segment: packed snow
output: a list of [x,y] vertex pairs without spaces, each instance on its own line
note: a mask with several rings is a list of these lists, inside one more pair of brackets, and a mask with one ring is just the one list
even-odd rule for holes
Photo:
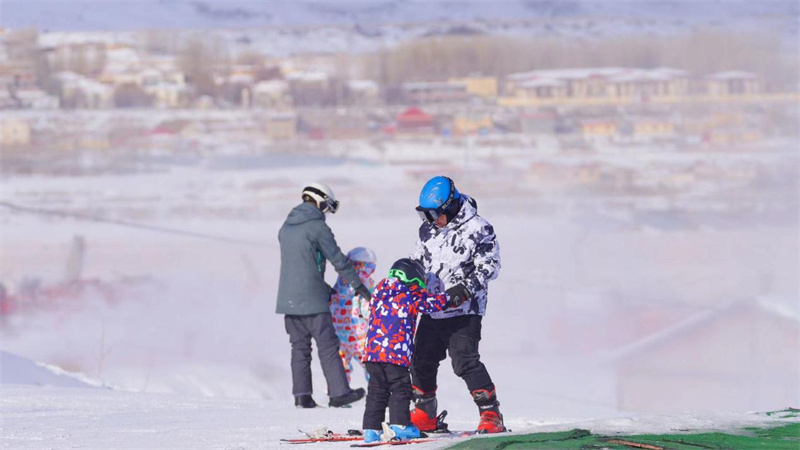
[[[291,158],[266,155],[267,164],[220,169],[207,160],[191,165],[174,164],[144,173],[74,176],[13,176],[4,178],[0,201],[40,208],[76,212],[173,230],[168,232],[4,209],[0,229],[2,279],[12,293],[33,280],[45,288],[60,285],[75,235],[85,238],[86,252],[81,278],[98,281],[78,296],[56,294],[2,321],[2,385],[0,443],[4,448],[278,448],[282,439],[324,427],[337,431],[360,428],[364,401],[345,409],[296,410],[292,404],[288,343],[281,317],[274,313],[278,266],[277,231],[304,184],[317,179],[331,185],[342,203],[340,212],[328,220],[343,250],[366,245],[379,255],[377,277],[413,248],[419,219],[413,209],[426,174],[452,170],[459,189],[477,198],[480,212],[494,225],[500,242],[503,266],[499,279],[491,283],[481,354],[496,384],[507,426],[517,433],[583,428],[599,433],[658,432],[765,425],[774,419],[753,412],[797,406],[798,399],[788,394],[783,401],[756,398],[749,408],[726,410],[715,404],[657,415],[619,409],[613,351],[630,341],[599,348],[592,332],[597,323],[608,319],[607,301],[623,298],[638,304],[660,305],[686,313],[682,318],[727,305],[733,298],[769,296],[789,320],[797,320],[797,235],[793,223],[740,224],[720,229],[709,225],[670,232],[636,224],[633,216],[617,215],[613,227],[596,227],[598,221],[611,219],[597,203],[531,192],[513,172],[491,172],[499,157],[454,160],[444,165],[427,149],[408,145],[395,156],[373,159],[361,154],[306,159],[301,165]],[[445,360],[440,371],[439,401],[453,429],[468,430],[476,427],[478,414],[464,385]],[[321,369],[313,362],[317,403],[327,404]],[[362,373],[357,370],[351,386],[367,386]],[[444,441],[423,445],[432,449],[449,445]],[[519,162],[519,155],[509,152],[508,163]],[[562,326],[574,333],[563,337]],[[790,346],[775,353],[795,352]],[[336,280],[329,267],[328,282]]]

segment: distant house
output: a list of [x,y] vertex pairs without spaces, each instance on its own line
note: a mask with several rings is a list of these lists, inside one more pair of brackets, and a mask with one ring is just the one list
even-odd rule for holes
[[114,101],[114,89],[110,86],[93,80],[73,72],[58,72],[55,77],[61,85],[62,99],[64,103],[72,107],[92,109],[105,109],[113,107]]
[[141,87],[145,93],[153,99],[153,106],[161,108],[177,108],[188,104],[188,99],[189,91],[185,81],[185,74],[168,64],[158,64],[158,62],[149,62],[150,66],[140,72],[137,79],[141,81]]
[[279,109],[287,108],[292,106],[292,98],[290,94],[290,88],[288,83],[283,80],[276,79],[272,80],[261,81],[255,84],[253,88],[253,105],[257,107],[261,107]]
[[31,142],[31,129],[30,125],[26,120],[14,118],[2,118],[0,121],[0,146],[6,147],[23,146],[28,146]]
[[581,136],[588,141],[610,141],[618,134],[618,125],[615,120],[603,119],[591,119],[580,122]]
[[519,83],[516,87],[515,92],[517,96],[526,98],[545,99],[562,99],[568,97],[568,83],[564,81],[560,80],[543,78],[526,81]]
[[297,117],[295,113],[273,113],[268,116],[266,126],[266,133],[268,138],[275,141],[282,140],[291,140],[297,138]]
[[706,77],[707,94],[714,96],[731,96],[753,94],[757,94],[762,91],[761,82],[758,76],[753,73],[741,71],[726,71],[715,73]]
[[435,122],[433,117],[416,107],[411,107],[396,116],[397,133],[426,134],[430,134],[435,132]]
[[[606,95],[606,79],[612,76],[618,75],[630,69],[611,67],[566,69],[554,70],[540,70],[511,74],[505,78],[505,95],[519,96],[519,89],[521,85],[527,84],[526,93],[531,95],[531,89],[535,89],[538,83],[541,87],[565,87],[565,96],[576,98],[601,97]],[[562,93],[558,89],[556,93]]]
[[635,142],[646,143],[656,141],[661,141],[671,139],[676,136],[676,125],[672,120],[663,118],[649,117],[637,117],[625,121],[620,125],[619,130],[622,140],[628,140]]
[[783,306],[772,301],[760,299],[736,302],[723,309],[700,313],[646,339],[617,351],[612,358],[616,368],[617,388],[617,406],[620,410],[662,413],[689,410],[762,411],[800,403],[800,319],[795,308]]
[[329,75],[325,72],[317,70],[311,70],[307,71],[299,71],[291,72],[286,75],[286,79],[289,84],[290,92],[292,98],[295,105],[302,106],[300,105],[315,106],[329,104],[333,101],[334,92],[331,87],[331,81]]
[[458,135],[479,134],[483,134],[487,133],[494,128],[494,123],[490,114],[483,112],[469,112],[467,113],[459,113],[454,116],[453,121],[453,132]]
[[356,105],[374,105],[378,102],[380,93],[380,88],[377,82],[370,80],[349,80],[345,86],[346,90],[345,92],[348,103]]
[[506,77],[505,95],[525,100],[538,100],[550,103],[567,102],[579,103],[608,102],[644,102],[656,98],[676,98],[689,93],[690,83],[687,73],[683,70],[668,68],[644,69],[613,67],[591,68],[554,70],[541,70],[512,74]]
[[470,96],[465,83],[433,82],[408,82],[402,84],[402,89],[405,100],[410,103],[415,104],[443,103],[462,102],[466,101]]
[[9,85],[7,89],[0,88],[0,109],[35,109],[39,110],[52,109],[58,109],[60,105],[59,98],[48,94],[39,88],[33,87],[23,87],[17,88]]
[[470,77],[458,78],[452,78],[448,80],[448,83],[453,84],[460,84],[465,86],[468,94],[478,97],[489,98],[495,98],[498,96],[499,88],[498,78],[490,76],[468,76]]
[[683,96],[689,92],[689,79],[687,73],[682,70],[665,68],[647,70],[639,69],[632,69],[607,78],[607,94],[612,97],[625,98],[646,102],[654,98]]

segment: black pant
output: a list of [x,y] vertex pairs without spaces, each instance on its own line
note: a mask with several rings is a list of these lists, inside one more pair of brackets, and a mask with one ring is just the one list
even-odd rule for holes
[[427,315],[423,315],[418,325],[415,340],[415,351],[412,357],[411,370],[413,385],[424,392],[429,393],[435,392],[437,385],[437,375],[440,362],[444,360],[448,351],[451,358],[454,373],[465,381],[470,392],[479,389],[494,390],[494,386],[488,371],[480,360],[479,347],[481,336],[481,326],[482,316],[476,315],[468,315],[442,319],[433,319]]
[[366,398],[366,405],[363,420],[363,429],[381,430],[381,425],[385,420],[386,408],[389,407],[390,419],[389,423],[395,425],[410,425],[410,414],[409,409],[412,396],[412,391],[409,371],[407,367],[384,363],[366,362],[365,367],[369,375],[368,392]]

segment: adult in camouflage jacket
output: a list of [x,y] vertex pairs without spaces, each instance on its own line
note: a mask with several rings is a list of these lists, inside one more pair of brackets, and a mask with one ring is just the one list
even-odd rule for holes
[[428,289],[434,294],[448,290],[462,296],[464,301],[461,307],[425,315],[420,320],[416,336],[416,351],[412,357],[411,372],[416,406],[411,415],[412,422],[425,432],[436,428],[437,401],[436,396],[438,368],[449,352],[455,374],[464,380],[480,412],[479,432],[499,432],[505,430],[493,382],[480,357],[479,350],[482,316],[486,313],[489,281],[497,278],[500,267],[500,249],[492,225],[478,214],[476,200],[459,192],[450,178],[439,176],[430,180],[422,189],[417,210],[424,221],[419,229],[419,239],[410,257],[422,262],[427,272]]

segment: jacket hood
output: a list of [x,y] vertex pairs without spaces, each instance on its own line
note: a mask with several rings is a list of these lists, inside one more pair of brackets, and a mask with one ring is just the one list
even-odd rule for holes
[[309,203],[304,202],[292,209],[287,218],[286,223],[291,225],[298,224],[314,220],[325,220],[324,213],[315,206]]
[[477,215],[477,201],[468,195],[460,194],[463,200],[461,208],[455,218],[443,228],[447,228],[456,229]]

